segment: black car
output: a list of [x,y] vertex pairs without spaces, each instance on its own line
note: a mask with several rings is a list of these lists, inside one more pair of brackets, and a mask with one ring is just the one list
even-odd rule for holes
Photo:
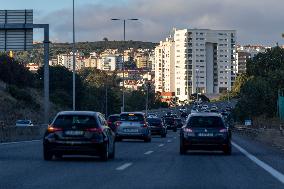
[[112,114],[114,115],[110,115],[107,120],[108,126],[114,131],[112,132],[116,132],[117,128],[116,126],[117,126],[116,122],[119,121],[120,121],[120,114]]
[[174,121],[175,119],[175,124],[177,128],[181,128],[183,125],[181,118],[175,118]]
[[229,128],[225,124],[222,118],[219,114],[213,113],[197,113],[191,115],[187,120],[186,125],[181,129],[180,136],[180,154],[185,154],[187,150],[222,150],[226,154],[230,155],[232,150],[231,143],[231,132]]
[[163,119],[157,118],[147,118],[148,125],[150,126],[151,132],[152,135],[156,134],[161,135],[162,138],[166,137],[167,132],[167,128],[164,124],[162,120]]
[[107,123],[104,117],[101,113],[89,111],[64,111],[58,113],[55,118],[53,122],[49,126],[46,131],[44,135],[43,144],[43,155],[45,160],[51,160],[53,156],[59,158],[63,155],[91,155],[100,156],[101,159],[105,161],[110,158],[114,158],[115,154],[115,135],[112,130],[108,127]]
[[166,125],[167,129],[171,129],[175,132],[177,132],[177,127],[175,123],[175,118],[171,116],[165,116],[164,119],[164,124]]

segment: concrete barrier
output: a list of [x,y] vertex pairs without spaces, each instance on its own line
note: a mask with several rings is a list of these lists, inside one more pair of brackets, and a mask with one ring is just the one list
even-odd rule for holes
[[10,127],[0,126],[0,142],[5,142],[24,141],[31,140],[42,139],[42,138],[47,127],[47,125],[34,125],[36,126],[24,127],[18,127],[12,126]]

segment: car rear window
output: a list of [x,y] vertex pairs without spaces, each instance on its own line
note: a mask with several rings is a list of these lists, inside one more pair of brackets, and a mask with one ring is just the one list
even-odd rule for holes
[[123,114],[121,115],[120,116],[120,120],[123,121],[130,121],[137,122],[144,121],[144,116],[140,114]]
[[195,128],[199,127],[206,128],[220,128],[224,127],[224,124],[221,118],[220,117],[208,116],[194,116],[190,118],[188,124],[187,122],[187,127],[191,127]]
[[53,124],[55,127],[62,128],[70,128],[74,126],[78,127],[87,128],[97,128],[98,126],[97,122],[95,117],[87,115],[59,115],[56,119]]
[[109,116],[108,121],[113,122],[120,120],[120,116]]
[[15,123],[20,124],[30,124],[30,121],[28,120],[19,120]]
[[174,118],[172,117],[166,117],[165,119],[165,123],[169,124],[173,124],[174,122]]
[[159,119],[155,118],[157,119],[153,118],[148,118],[147,121],[148,123],[153,124],[161,124],[162,120],[161,122],[161,119]]

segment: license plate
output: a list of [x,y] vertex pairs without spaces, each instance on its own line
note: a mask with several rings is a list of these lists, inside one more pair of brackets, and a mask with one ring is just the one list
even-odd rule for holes
[[213,135],[213,133],[199,133],[198,136],[203,137],[212,137]]
[[137,133],[138,131],[138,129],[124,129],[124,132],[133,133]]
[[65,131],[65,134],[71,136],[80,136],[84,134],[84,132],[82,131]]

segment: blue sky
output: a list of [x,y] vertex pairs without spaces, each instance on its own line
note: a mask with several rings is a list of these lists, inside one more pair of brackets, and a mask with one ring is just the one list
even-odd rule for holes
[[[284,4],[283,0],[213,0],[75,0],[75,5],[76,41],[95,41],[102,40],[105,36],[110,40],[121,40],[123,28],[122,23],[110,21],[110,18],[138,18],[140,21],[128,21],[126,27],[126,40],[134,40],[158,42],[165,39],[168,35],[173,27],[180,29],[191,28],[216,29],[232,29],[237,31],[237,42],[240,44],[260,44],[273,46],[277,42],[284,44],[281,35],[284,31],[283,24],[284,12],[283,10]],[[50,24],[50,37],[52,41],[63,42],[68,42],[72,41],[72,0],[0,0],[2,10],[17,9],[34,9],[34,23]],[[35,29],[35,40],[42,40],[41,32]]]

